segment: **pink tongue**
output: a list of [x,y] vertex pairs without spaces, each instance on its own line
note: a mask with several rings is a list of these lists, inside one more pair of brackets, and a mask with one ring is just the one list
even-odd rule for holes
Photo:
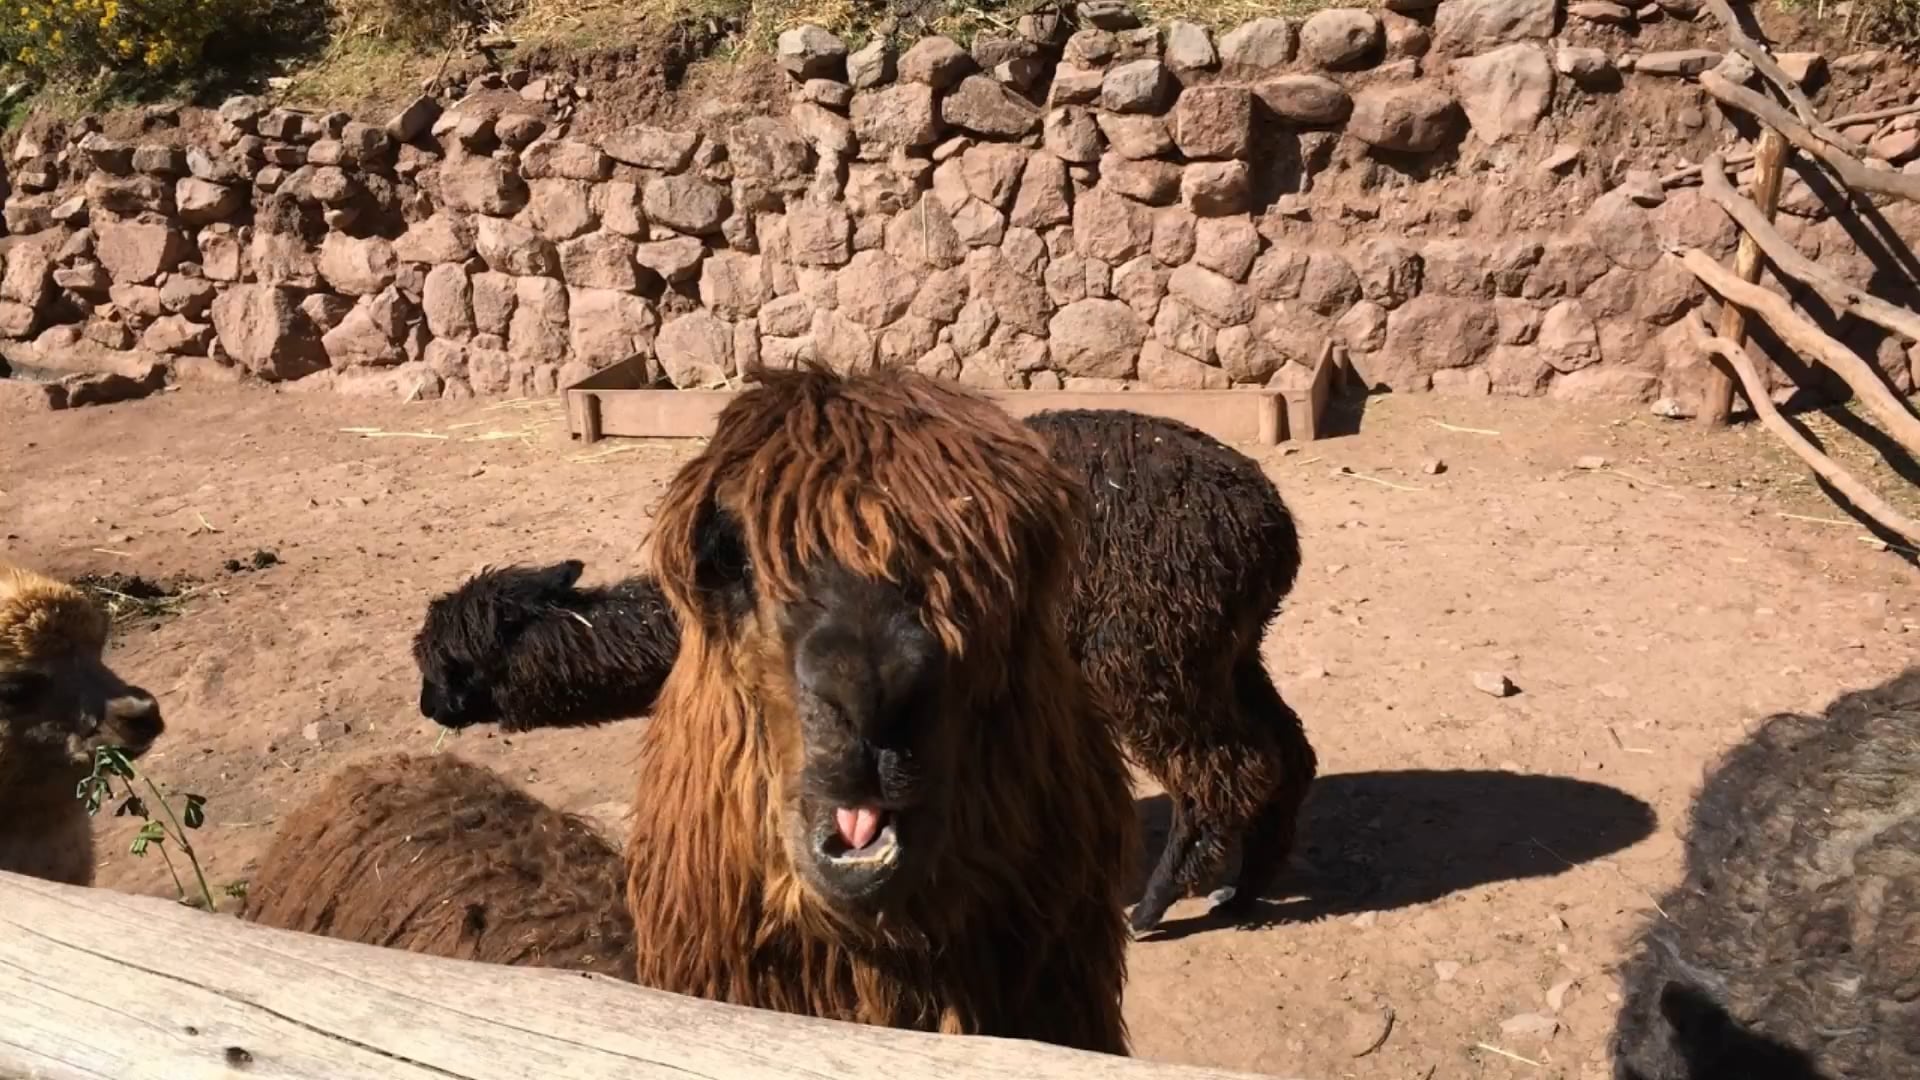
[[881,816],[877,810],[866,807],[853,808],[840,808],[836,810],[836,824],[841,838],[852,851],[866,848],[873,840],[879,830]]

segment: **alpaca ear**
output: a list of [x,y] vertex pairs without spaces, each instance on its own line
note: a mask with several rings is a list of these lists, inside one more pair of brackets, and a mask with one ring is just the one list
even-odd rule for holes
[[569,559],[543,569],[539,576],[540,585],[553,592],[565,592],[574,588],[584,572],[584,563],[577,559]]
[[1658,1000],[1661,1014],[1673,1029],[1681,1046],[1689,1048],[1689,1058],[1703,1053],[1714,1054],[1733,1038],[1737,1030],[1732,1020],[1721,1006],[1700,989],[1680,982],[1670,981],[1664,985]]

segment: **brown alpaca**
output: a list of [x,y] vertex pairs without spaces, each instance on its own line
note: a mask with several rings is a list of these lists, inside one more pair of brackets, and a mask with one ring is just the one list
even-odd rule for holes
[[117,746],[131,759],[144,754],[165,727],[153,696],[122,681],[102,660],[109,624],[105,613],[78,589],[0,561],[0,870],[76,885],[92,885],[95,871],[91,819],[75,791],[91,771],[96,749]]
[[459,959],[593,971],[632,980],[632,937],[619,894],[625,869],[618,850],[582,819],[554,811],[485,768],[446,755],[420,756],[395,753],[347,766],[283,822],[251,881],[243,917],[263,925]]
[[1024,1038],[1119,1054],[1127,1052],[1121,1005],[1128,934],[1123,910],[1138,844],[1126,770],[1107,716],[1066,650],[1063,622],[1086,500],[1034,433],[976,394],[907,372],[844,377],[806,370],[767,373],[726,407],[706,448],[671,481],[656,523],[654,566],[682,629],[681,649],[641,740],[629,860],[639,982],[659,989],[774,1010],[911,1029]]

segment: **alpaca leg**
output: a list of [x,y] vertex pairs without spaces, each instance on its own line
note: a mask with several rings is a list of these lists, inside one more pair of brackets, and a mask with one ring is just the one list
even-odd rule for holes
[[1284,868],[1296,842],[1299,817],[1317,770],[1317,760],[1297,715],[1286,704],[1257,658],[1240,665],[1235,671],[1236,697],[1251,726],[1273,737],[1271,753],[1278,757],[1278,778],[1268,799],[1244,835],[1241,864],[1235,879],[1233,895],[1215,907],[1221,914],[1237,917],[1245,914]]
[[1160,858],[1129,920],[1135,933],[1147,932],[1158,924],[1179,893],[1182,879],[1179,871],[1189,859],[1195,840],[1192,812],[1186,800],[1171,794],[1172,816],[1169,833]]

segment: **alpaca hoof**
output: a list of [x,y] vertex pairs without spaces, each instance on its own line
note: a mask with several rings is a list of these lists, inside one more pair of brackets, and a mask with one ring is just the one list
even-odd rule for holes
[[1215,891],[1210,898],[1214,902],[1209,914],[1215,918],[1237,922],[1245,922],[1254,910],[1259,897],[1258,892],[1227,887]]
[[1144,905],[1137,905],[1129,918],[1129,924],[1135,937],[1139,937],[1151,932],[1161,923],[1163,913],[1156,913],[1146,910]]

